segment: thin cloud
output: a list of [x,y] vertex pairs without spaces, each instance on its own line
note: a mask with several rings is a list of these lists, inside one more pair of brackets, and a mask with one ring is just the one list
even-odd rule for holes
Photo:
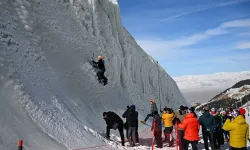
[[155,40],[154,38],[145,40],[139,40],[137,41],[138,43],[145,51],[154,56],[163,54],[164,52],[167,53],[175,51],[184,47],[194,45],[198,43],[203,40],[216,36],[228,34],[231,32],[227,29],[234,28],[241,28],[250,27],[250,19],[244,19],[242,20],[235,20],[222,23],[222,24],[215,28],[207,30],[205,32],[197,34],[194,34],[187,37],[182,37],[176,40],[167,41],[165,40]]
[[236,49],[250,49],[250,41],[244,41],[246,42],[241,42],[236,45]]
[[174,15],[160,20],[160,22],[169,21],[173,19],[181,17],[195,13],[211,9],[221,7],[233,5],[245,2],[249,2],[250,0],[235,0],[237,1],[233,1],[222,3],[216,4],[214,5],[201,8],[199,8],[195,10],[184,12],[183,12],[179,14]]

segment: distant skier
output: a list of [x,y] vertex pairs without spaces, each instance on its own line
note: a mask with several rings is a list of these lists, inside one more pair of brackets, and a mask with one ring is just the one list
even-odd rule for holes
[[106,122],[107,126],[106,127],[106,138],[109,139],[110,139],[110,129],[112,129],[116,130],[118,128],[121,138],[121,140],[122,146],[126,145],[124,144],[125,142],[124,137],[123,120],[115,113],[111,111],[107,112],[103,112],[103,118]]
[[92,60],[94,67],[98,68],[98,70],[97,74],[99,82],[100,82],[100,84],[103,79],[103,84],[106,85],[107,84],[107,80],[109,80],[104,76],[105,70],[104,59],[103,61],[104,57],[105,56],[98,56],[98,62],[96,62],[93,60]]
[[146,120],[147,121],[149,117],[153,117],[154,116],[154,112],[157,111],[158,111],[154,98],[153,100],[152,98],[151,103],[151,110],[150,111],[151,113],[147,115],[145,119],[142,121],[141,122],[141,123],[146,124]]

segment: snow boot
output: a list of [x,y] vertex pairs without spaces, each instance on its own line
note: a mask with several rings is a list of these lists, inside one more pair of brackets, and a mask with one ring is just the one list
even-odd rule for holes
[[141,123],[146,124],[146,121],[144,120],[142,120]]

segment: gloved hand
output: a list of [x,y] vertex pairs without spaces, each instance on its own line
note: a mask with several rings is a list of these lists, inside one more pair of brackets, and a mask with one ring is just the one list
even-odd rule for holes
[[92,63],[95,63],[94,59],[93,61],[92,59]]

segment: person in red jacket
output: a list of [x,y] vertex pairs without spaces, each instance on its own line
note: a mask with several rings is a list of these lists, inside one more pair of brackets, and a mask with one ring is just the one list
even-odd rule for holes
[[191,142],[192,148],[194,150],[198,150],[197,145],[199,139],[199,135],[198,132],[199,134],[200,125],[198,120],[193,113],[190,113],[186,115],[182,123],[178,125],[180,127],[178,128],[183,128],[184,130],[184,140],[183,142],[184,150],[188,150],[188,146]]

